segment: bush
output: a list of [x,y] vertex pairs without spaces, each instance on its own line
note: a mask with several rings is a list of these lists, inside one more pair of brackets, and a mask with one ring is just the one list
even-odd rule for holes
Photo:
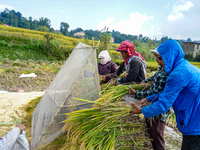
[[22,49],[22,45],[18,44],[13,44],[12,46],[13,48]]
[[149,69],[152,71],[157,71],[158,69],[158,65],[156,61],[147,61],[146,63],[148,64],[147,67]]
[[9,73],[17,73],[18,72],[17,68],[6,68],[5,67],[4,72]]
[[45,26],[40,26],[35,30],[45,32],[49,32],[49,28],[48,28]]
[[1,42],[0,40],[0,45],[6,47],[8,47],[8,43],[6,41],[2,40]]
[[111,60],[119,66],[121,65],[121,62],[122,64],[124,60],[122,59],[113,59],[115,60]]
[[4,58],[3,60],[3,64],[10,64],[10,60],[8,58]]
[[190,61],[194,61],[196,59],[193,57],[193,53],[186,53],[184,58]]
[[200,54],[198,54],[195,59],[195,61],[196,61],[200,62]]
[[15,66],[21,66],[21,63],[19,59],[16,60],[10,65]]

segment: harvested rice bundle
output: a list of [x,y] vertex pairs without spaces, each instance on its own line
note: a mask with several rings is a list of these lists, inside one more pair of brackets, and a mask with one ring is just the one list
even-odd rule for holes
[[[76,111],[69,113],[65,113],[69,117],[64,121],[66,122],[65,126],[65,130],[67,130],[68,134],[68,138],[66,143],[62,149],[68,149],[72,150],[76,149],[97,150],[103,149],[103,150],[126,149],[147,149],[151,148],[151,144],[149,139],[145,135],[145,124],[143,121],[143,117],[137,116],[139,115],[135,115],[128,113],[132,110],[132,106],[128,105],[124,102],[108,104],[104,104],[96,102],[93,103],[98,103],[99,107],[87,109]],[[83,101],[92,102],[85,100]]]
[[128,88],[129,86],[134,89],[137,90],[143,90],[148,88],[150,87],[143,84],[131,84],[129,85],[123,85],[113,86],[109,87],[103,91],[102,92],[102,96],[97,100],[95,101],[102,103],[112,103],[116,102],[121,101],[121,100],[125,95],[129,93],[129,88]]

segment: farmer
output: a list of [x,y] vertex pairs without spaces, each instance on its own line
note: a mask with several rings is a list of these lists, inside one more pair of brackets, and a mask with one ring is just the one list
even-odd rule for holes
[[98,69],[100,77],[102,77],[102,79],[101,83],[107,83],[113,76],[116,72],[118,68],[116,64],[115,63],[111,61],[111,58],[108,51],[106,50],[104,50],[100,52],[98,56],[98,57],[100,60],[100,62],[98,64]]
[[131,82],[140,82],[146,78],[146,72],[145,70],[147,65],[144,59],[141,55],[142,54],[138,53],[134,50],[134,46],[131,42],[127,41],[123,41],[120,45],[116,50],[116,51],[120,52],[123,58],[124,58],[124,62],[121,64],[116,73],[117,77],[118,76],[125,71],[127,72],[127,76],[124,78],[118,78],[118,84],[121,84]]
[[[143,91],[136,91],[130,87],[129,86],[130,92],[130,94],[135,94],[135,98],[139,99],[148,97],[149,96],[153,94],[155,94],[161,91],[163,91],[166,83],[167,78],[169,74],[165,72],[164,67],[164,63],[162,58],[156,50],[149,50],[155,55],[158,65],[160,66],[158,71],[151,77],[147,79],[142,81],[142,83],[146,84],[147,82],[152,81],[152,84],[149,90]],[[164,132],[166,120],[170,113],[170,111],[165,112],[157,116],[151,118],[152,122],[151,120],[146,118],[147,128],[149,134],[151,139],[153,139],[152,143],[154,150],[165,150]],[[140,103],[139,101],[138,103]]]
[[200,90],[200,70],[196,67],[188,62],[188,61],[184,59],[184,53],[180,45],[174,40],[169,40],[161,44],[157,49],[158,53],[160,54],[164,62],[164,69],[166,73],[169,73],[165,87],[163,91],[158,93],[159,94],[154,94],[143,99],[141,103],[147,102],[154,102],[150,105],[142,108],[133,103],[132,104],[134,107],[131,113],[138,114],[143,113],[145,117],[149,118],[150,117],[156,116],[169,110],[172,105],[176,116],[177,126],[179,130],[183,135],[182,150],[200,150]]
[[27,128],[22,124],[18,124],[17,126],[16,124],[16,128],[15,126],[11,131],[7,132],[7,133],[4,137],[0,138],[0,150],[11,150],[17,139],[20,133],[21,132]]

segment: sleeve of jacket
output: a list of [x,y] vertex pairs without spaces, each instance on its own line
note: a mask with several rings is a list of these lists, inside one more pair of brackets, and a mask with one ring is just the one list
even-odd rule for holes
[[117,70],[118,69],[116,64],[112,62],[111,66],[111,70],[110,74],[106,76],[106,83],[108,81],[113,77]]
[[123,72],[124,68],[124,61],[117,70],[116,73],[117,77],[118,76]]
[[153,94],[155,94],[161,91],[163,91],[165,86],[168,75],[169,74],[165,74],[161,76],[160,76],[157,82],[156,81],[157,88],[149,89],[151,90],[141,91],[136,91],[136,94],[137,98],[144,98],[149,96]]
[[116,73],[116,72],[118,69],[117,64],[116,64],[112,62],[111,73]]
[[180,77],[180,72],[176,73],[178,74],[169,75],[165,86],[164,91],[161,92],[157,94],[152,95],[148,97],[147,98],[148,101],[152,101],[153,99],[153,98],[157,100],[151,104],[151,105],[143,107],[141,110],[145,117],[149,118],[150,117],[156,116],[169,110],[178,96],[180,92],[187,84],[184,79],[183,76],[185,75],[181,75]]
[[155,92],[152,90],[141,91],[137,90],[135,94],[137,98],[145,98],[153,94]]
[[130,65],[130,69],[126,78],[121,78],[121,83],[132,82],[134,82],[138,76],[140,69],[142,65],[141,62],[137,61],[139,60],[133,60],[135,61],[131,61]]
[[4,137],[0,138],[0,149],[5,150],[3,149],[7,150],[11,150],[12,147],[16,141],[20,133],[20,129],[17,127],[13,128],[11,131],[7,132],[7,133]]
[[149,101],[147,102],[154,102],[158,100],[158,98],[159,94],[160,94],[164,91],[159,92],[161,93],[155,94],[151,95],[145,98]]

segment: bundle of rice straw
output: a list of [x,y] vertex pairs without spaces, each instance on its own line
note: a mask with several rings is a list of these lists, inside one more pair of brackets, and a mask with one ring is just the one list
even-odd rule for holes
[[139,115],[129,114],[132,109],[132,105],[128,104],[124,102],[120,102],[120,100],[123,96],[129,92],[128,86],[130,86],[135,89],[139,89],[144,88],[144,85],[122,85],[123,86],[112,87],[108,90],[104,90],[102,97],[95,101],[96,102],[80,99],[80,100],[92,103],[96,103],[93,108],[66,113],[68,117],[65,121],[65,130],[67,131],[68,135],[67,139],[62,149],[66,149],[73,150],[77,149],[92,150],[119,150],[124,149],[126,150],[131,149],[135,150],[141,149],[143,150],[152,148],[150,140],[146,135],[146,128],[143,116]]
[[101,94],[103,95],[97,100],[95,101],[99,102],[108,103],[112,103],[121,101],[123,97],[127,94],[129,94],[129,88],[127,87],[130,87],[136,90],[145,90],[149,88],[149,85],[139,84],[129,84],[131,85],[126,85],[110,86],[109,85],[104,89],[103,89]]

